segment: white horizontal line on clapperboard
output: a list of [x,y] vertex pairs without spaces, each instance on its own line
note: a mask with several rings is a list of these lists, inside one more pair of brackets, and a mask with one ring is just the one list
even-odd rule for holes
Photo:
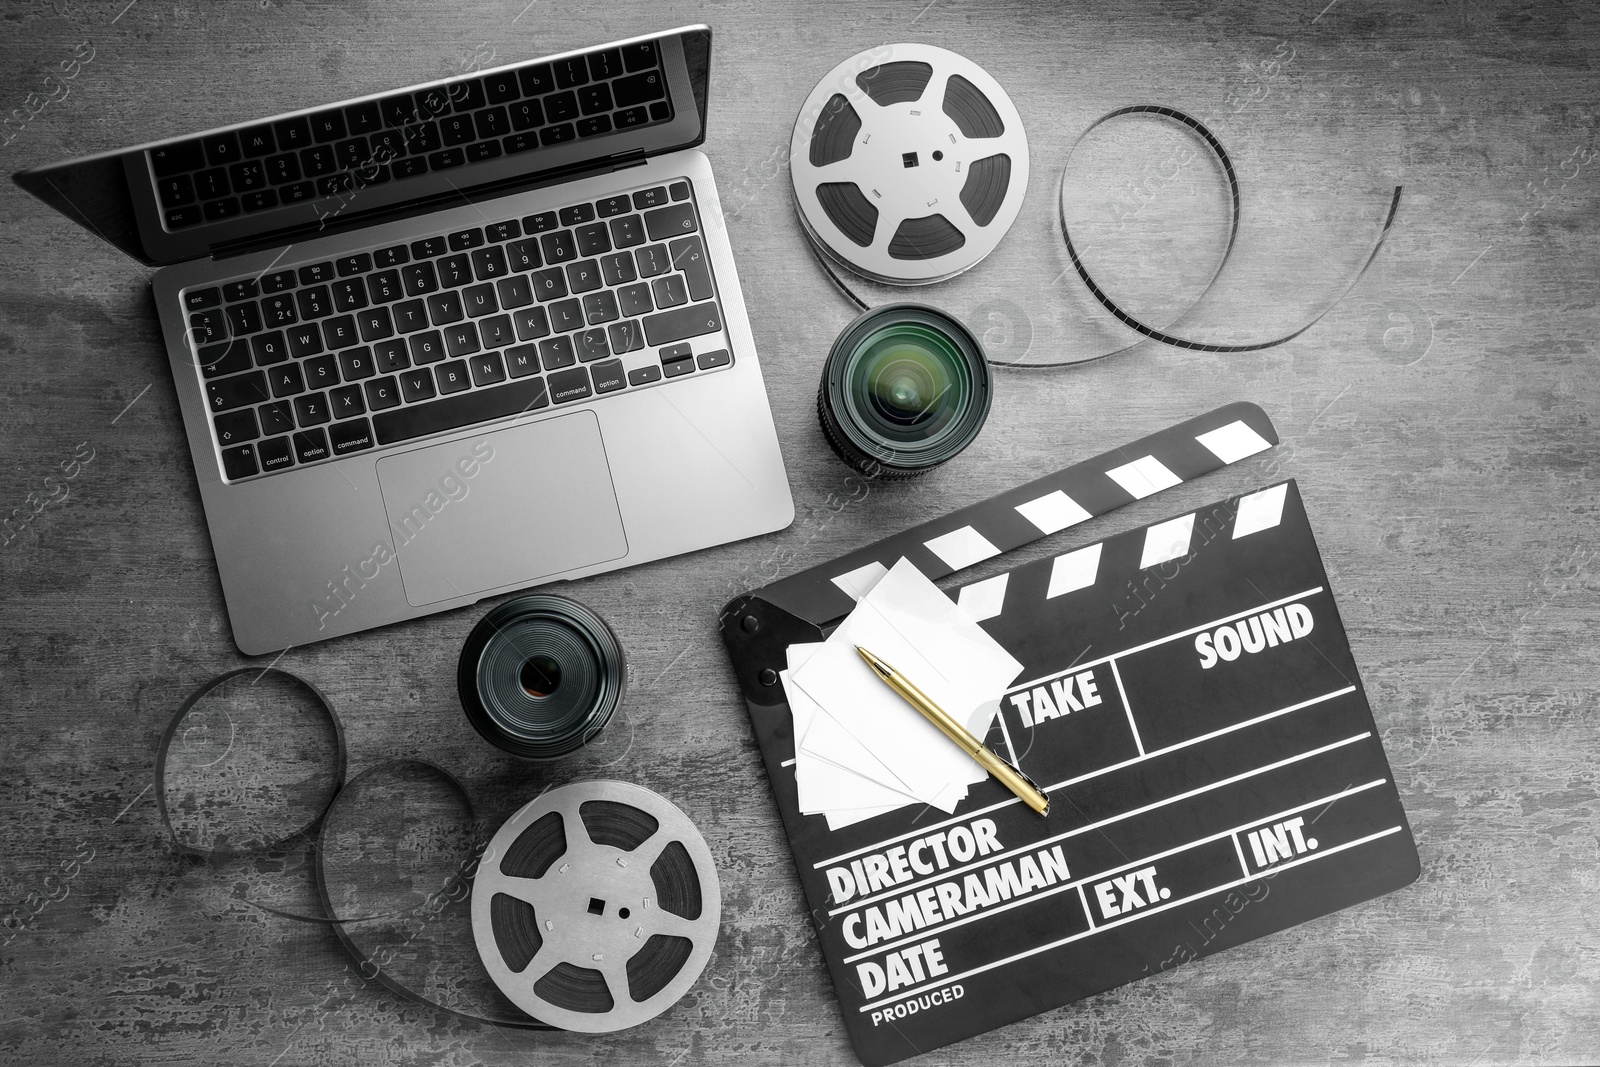
[[[870,956],[895,949],[907,943],[971,923],[1062,892],[1071,891],[1107,878],[1126,868],[1150,864],[1182,851],[1229,837],[1258,824],[1275,822],[1297,812],[1327,804],[1387,783],[1387,779],[1380,778],[1234,827],[1091,875],[1013,900],[999,907],[994,907],[943,923],[925,927],[902,939],[877,945],[842,959],[845,964]],[[1095,828],[1087,826],[1029,846],[1028,851],[1033,851],[1063,838]],[[970,868],[993,862],[998,857],[990,855],[980,864],[942,872],[940,878],[951,878]],[[1265,872],[1251,873],[1240,852],[1242,870],[1252,877],[1261,877]],[[854,903],[858,908],[872,902],[864,899]],[[1239,845],[1234,837],[1236,852]]]
[[[1353,692],[1355,686],[1346,686],[1337,690],[1176,743],[1172,745],[1064,780],[1044,787],[1046,793],[1073,785],[1259,724]],[[932,832],[952,824],[969,820],[1010,805],[1020,803],[1018,798],[1012,797],[979,809],[911,830],[815,863],[813,869],[820,869],[868,852],[875,851],[892,842],[918,835]]]
[[1323,591],[1324,587],[1318,586],[1298,594],[1282,598],[1196,626],[1174,634],[1161,638],[1084,663],[1033,680],[1008,687],[1007,693],[1033,688],[1064,674],[1081,672],[1101,664],[1123,659],[1147,650],[1241,618],[1307,598]]
[[1265,871],[1179,899],[1141,910],[1127,919],[1120,919],[1014,955],[955,974],[942,977],[937,981],[861,1006],[857,1011],[864,1013],[875,1008],[909,998],[952,983],[1082,939],[1214,894],[1228,891],[1246,883],[1344,851],[1357,847],[1402,831],[1403,826],[1394,826],[1353,841],[1295,859]]
[[[997,852],[959,868],[950,869],[897,885],[894,889],[856,900],[829,910],[829,916],[837,915],[891,897],[903,896],[915,886],[925,883],[941,881],[975,867],[984,866],[1018,854],[1034,852],[1052,843],[1182,801],[1213,790],[1314,757],[1372,736],[1368,731],[1207,784],[1061,833],[1052,837]],[[969,821],[981,812],[974,812],[960,818]],[[1044,791],[1048,793],[1060,786],[1052,786]],[[1317,698],[1317,703],[1328,698]]]

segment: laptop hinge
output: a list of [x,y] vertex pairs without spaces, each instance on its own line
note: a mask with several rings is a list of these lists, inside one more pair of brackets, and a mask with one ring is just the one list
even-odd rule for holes
[[373,225],[471,203],[484,198],[557,185],[642,164],[649,158],[643,148],[609,156],[601,162],[587,162],[530,176],[524,175],[419,198],[330,221],[325,220],[279,229],[268,234],[214,244],[210,249],[211,258],[216,261],[278,248],[293,241],[359,230]]

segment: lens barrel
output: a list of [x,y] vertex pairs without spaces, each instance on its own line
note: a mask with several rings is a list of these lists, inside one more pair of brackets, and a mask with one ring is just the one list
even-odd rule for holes
[[469,633],[458,663],[458,694],[468,719],[481,736],[503,750],[529,759],[551,759],[576,751],[601,731],[622,698],[625,671],[621,648],[611,630],[596,613],[576,601],[550,594],[534,594],[513,599],[491,610]]
[[992,393],[990,369],[979,342],[963,324],[938,309],[914,303],[893,303],[868,310],[843,330],[828,355],[818,393],[818,417],[831,448],[851,467],[868,476],[911,477],[939,466],[965,449],[981,430],[990,408]]

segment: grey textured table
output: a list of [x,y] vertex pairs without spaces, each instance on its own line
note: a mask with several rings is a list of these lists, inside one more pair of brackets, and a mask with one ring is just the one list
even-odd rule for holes
[[[1596,692],[1596,268],[1595,9],[1579,3],[1124,4],[1087,12],[1016,0],[801,4],[355,3],[13,0],[0,8],[0,108],[21,110],[0,156],[5,171],[441,76],[476,56],[508,61],[703,19],[717,30],[709,140],[798,509],[783,533],[578,583],[569,590],[612,621],[630,657],[633,685],[623,713],[589,754],[538,768],[503,759],[469,731],[454,697],[454,660],[475,610],[291,651],[279,663],[322,687],[343,715],[353,772],[393,758],[424,756],[455,772],[492,823],[548,784],[603,775],[637,781],[674,799],[704,828],[721,870],[726,909],[715,959],[689,996],[650,1025],[602,1039],[495,1030],[404,1007],[377,987],[326,996],[350,965],[327,928],[276,919],[237,900],[278,879],[306,890],[305,868],[259,858],[204,866],[173,855],[150,790],[156,742],[177,704],[206,677],[246,662],[232,645],[143,270],[8,185],[0,193],[6,240],[0,259],[0,514],[12,516],[0,561],[4,762],[0,773],[1,851],[0,1060],[21,1063],[852,1063],[776,815],[713,621],[728,595],[1233,399],[1255,400],[1277,421],[1283,448],[1045,542],[1053,552],[1287,475],[1299,478],[1423,857],[1421,880],[1399,893],[928,1056],[928,1062],[1565,1064],[1600,1059],[1600,782]],[[1220,357],[1145,346],[1075,370],[1002,373],[990,426],[970,451],[933,476],[836,507],[847,475],[818,434],[812,404],[822,354],[850,312],[803,249],[783,165],[793,115],[821,74],[854,51],[900,39],[964,51],[1010,88],[1031,134],[1033,177],[1023,218],[991,262],[926,296],[973,322],[997,356],[1074,359],[1116,346],[1116,334],[1088,303],[1052,232],[1055,190],[1071,140],[1097,115],[1129,101],[1167,102],[1209,120],[1238,160],[1246,208],[1239,253],[1188,329],[1207,336],[1260,337],[1323,306],[1360,263],[1395,183],[1407,188],[1396,231],[1374,268],[1334,313],[1294,343],[1258,354]],[[1165,181],[1151,149],[1172,132],[1126,126],[1085,147],[1070,206],[1102,233],[1107,275],[1157,319],[1191,296],[1217,243],[1219,187],[1203,167]],[[94,53],[62,95],[44,76],[88,40]]]

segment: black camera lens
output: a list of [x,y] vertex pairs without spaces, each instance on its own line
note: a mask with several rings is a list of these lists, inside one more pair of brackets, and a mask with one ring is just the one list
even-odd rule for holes
[[470,632],[458,664],[458,692],[468,719],[484,738],[506,751],[526,758],[547,759],[575,752],[601,731],[622,698],[624,675],[622,651],[613,633],[593,610],[567,598],[536,593],[509,601],[490,611]]
[[845,328],[829,353],[818,395],[819,418],[830,445],[847,464],[863,474],[906,477],[926,472],[958,454],[977,436],[989,411],[992,390],[988,364],[979,344],[963,324],[937,309],[912,303],[896,303],[869,310]]

